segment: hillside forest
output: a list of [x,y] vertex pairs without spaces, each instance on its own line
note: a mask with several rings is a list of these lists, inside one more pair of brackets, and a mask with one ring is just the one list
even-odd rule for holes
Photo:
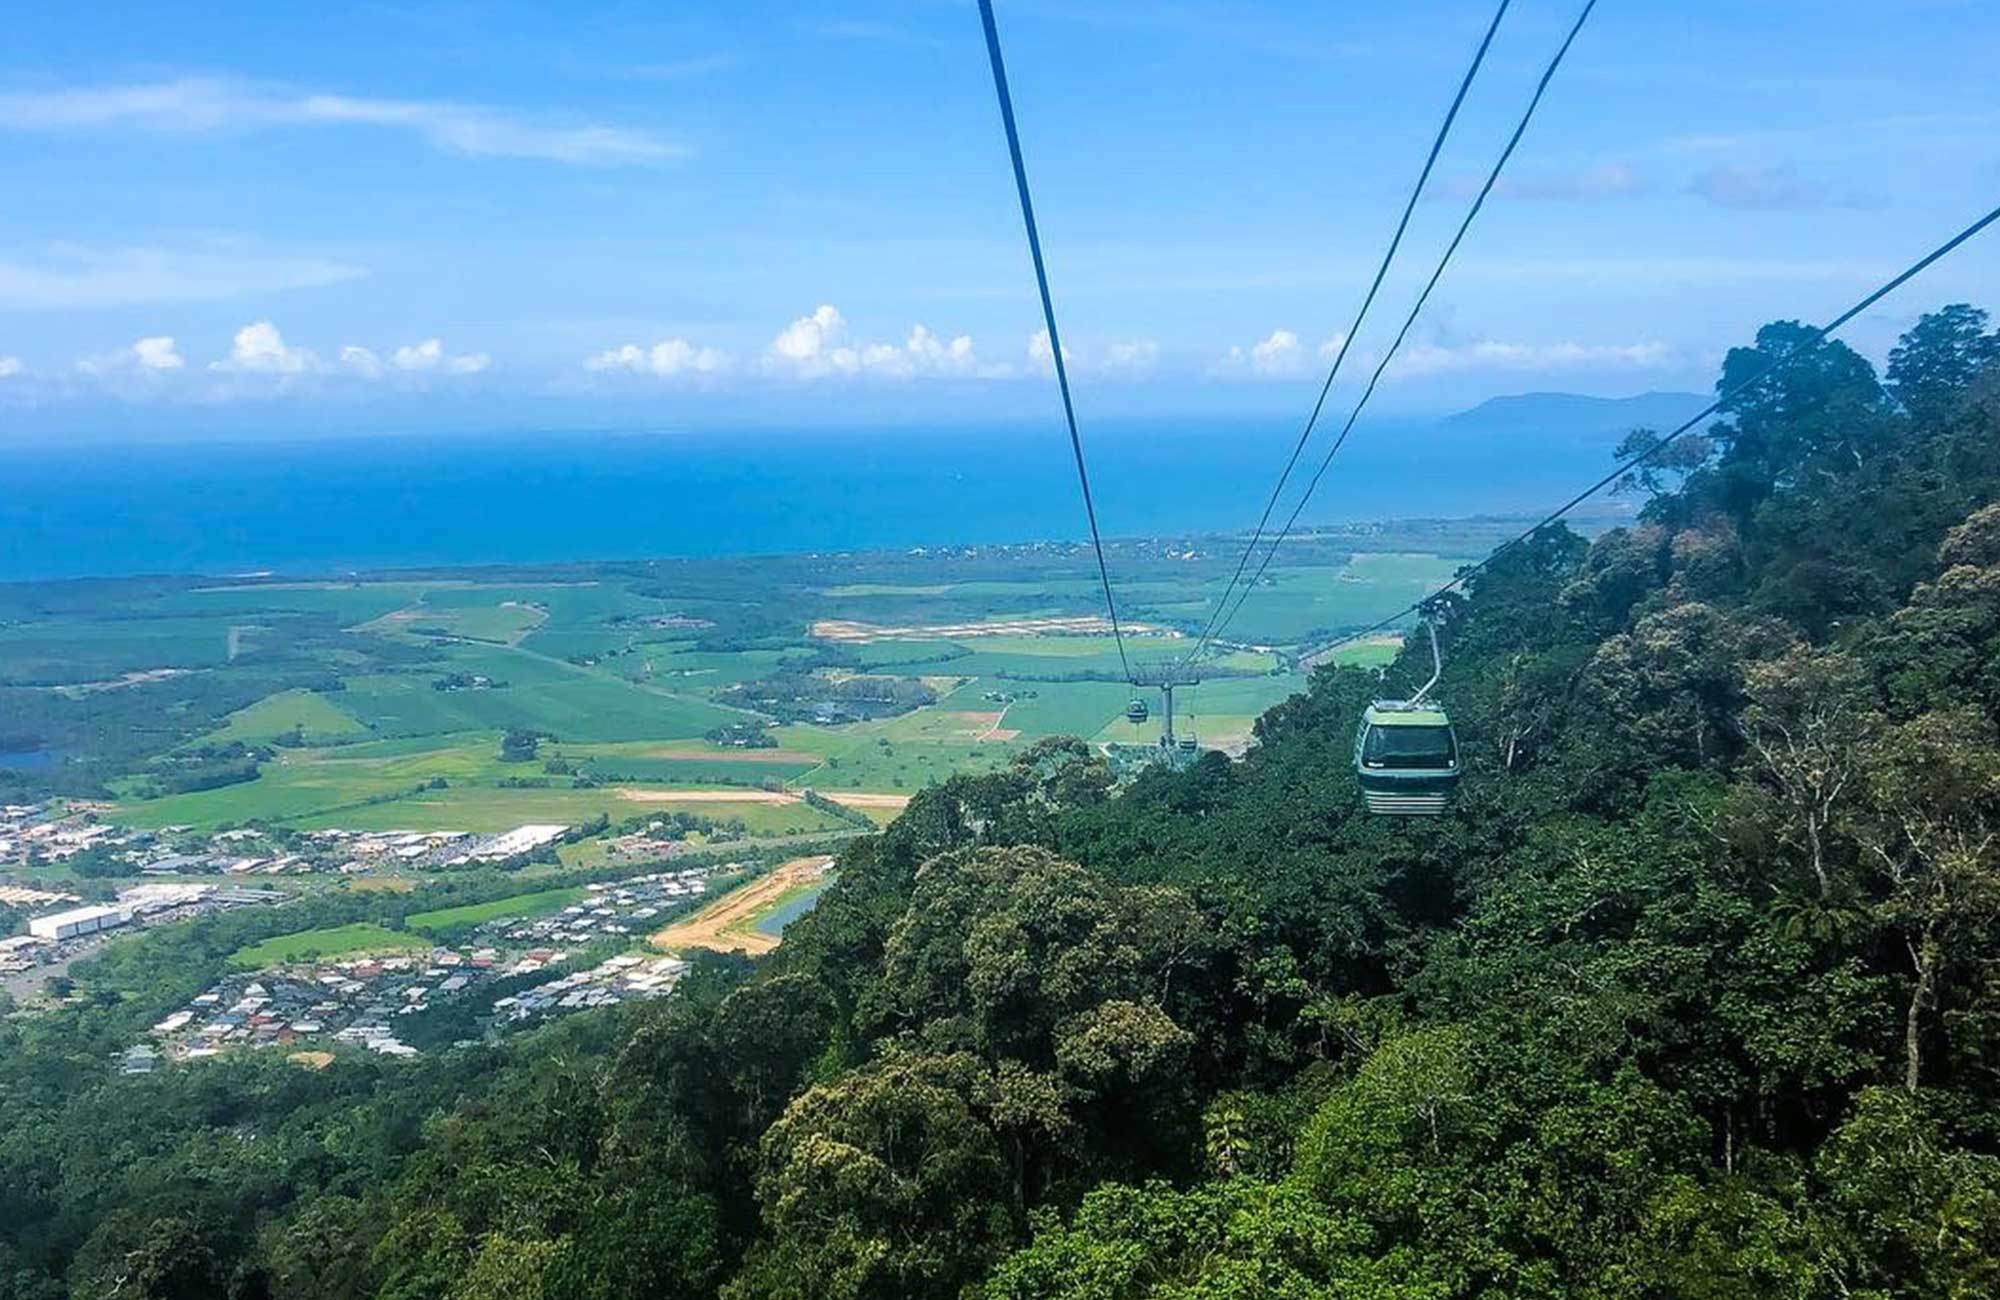
[[[641,1296],[738,1300],[1351,1300],[1992,1297],[2000,1288],[2000,341],[1980,311],[1956,305],[1922,317],[1877,370],[1856,352],[1779,321],[1725,359],[1721,387],[1776,356],[1799,355],[1621,486],[1645,500],[1636,522],[1587,542],[1556,524],[1502,554],[1441,606],[1444,685],[1468,769],[1455,810],[1435,821],[1364,816],[1349,763],[1357,712],[1386,686],[1374,670],[1330,667],[1258,721],[1251,752],[1118,783],[1087,744],[1044,739],[999,769],[929,786],[894,824],[843,849],[837,882],[765,959],[710,958],[665,1002],[575,1017],[521,1038],[397,1062],[343,1057],[319,1072],[249,1055],[123,1078],[113,1054],[191,989],[225,939],[194,923],[73,970],[82,999],[0,1031],[0,1296],[23,1300],[165,1297],[619,1300]],[[1388,673],[1391,694],[1428,674],[1414,646]]]

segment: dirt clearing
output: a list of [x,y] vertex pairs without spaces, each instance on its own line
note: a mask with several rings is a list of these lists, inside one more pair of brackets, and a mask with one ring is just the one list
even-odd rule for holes
[[892,794],[845,792],[822,792],[828,799],[846,806],[861,809],[902,810],[908,806],[911,796]]
[[671,952],[695,947],[720,952],[740,950],[755,956],[777,947],[780,937],[753,929],[755,919],[794,889],[817,882],[834,860],[829,856],[814,856],[792,860],[719,898],[688,917],[650,936],[649,944]]
[[784,804],[800,802],[798,796],[786,793],[745,787],[724,789],[709,788],[682,790],[621,787],[616,791],[621,799],[641,803],[741,803]]
[[[637,803],[723,803],[794,804],[804,802],[800,794],[749,788],[673,790],[620,787],[616,790],[620,798]],[[851,807],[900,810],[908,806],[910,795],[820,791],[826,798]]]
[[776,748],[739,748],[712,750],[682,747],[644,750],[641,755],[648,758],[755,764],[794,763],[817,764],[823,756],[809,752]]
[[[927,625],[878,625],[855,620],[822,619],[812,623],[809,634],[819,639],[860,644],[892,639],[941,640],[989,636],[1049,636],[1110,635],[1113,625],[1101,615],[1074,617],[1024,618]],[[1166,629],[1143,623],[1126,622],[1122,630],[1129,635],[1162,632]]]

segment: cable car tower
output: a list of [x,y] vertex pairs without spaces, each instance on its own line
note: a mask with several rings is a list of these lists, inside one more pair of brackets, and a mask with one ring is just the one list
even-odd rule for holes
[[1134,686],[1154,686],[1161,691],[1162,699],[1160,748],[1164,751],[1175,751],[1181,747],[1176,739],[1174,727],[1175,714],[1174,693],[1176,686],[1198,686],[1202,679],[1197,668],[1183,661],[1163,665],[1156,668],[1137,668],[1131,676]]

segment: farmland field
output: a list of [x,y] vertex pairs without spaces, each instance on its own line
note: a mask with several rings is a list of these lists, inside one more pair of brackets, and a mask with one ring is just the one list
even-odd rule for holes
[[511,896],[482,903],[469,904],[414,914],[407,917],[407,925],[412,929],[428,932],[437,932],[503,918],[529,919],[558,911],[587,897],[589,891],[581,886],[546,890]]
[[425,936],[399,932],[374,923],[360,922],[341,926],[302,931],[274,937],[233,953],[229,958],[230,965],[248,969],[258,969],[313,958],[326,958],[358,953],[403,951],[430,948],[430,940]]
[[230,715],[224,726],[208,738],[214,741],[263,741],[294,731],[308,738],[328,738],[368,734],[367,727],[339,708],[326,696],[302,689],[278,692]]
[[757,836],[792,835],[843,829],[845,823],[806,804],[676,798],[672,791],[622,787],[586,791],[474,788],[414,795],[410,798],[353,808],[325,810],[296,817],[287,824],[303,830],[333,828],[367,831],[502,830],[525,823],[579,824],[602,814],[614,821],[658,812],[688,812],[723,823],[740,822],[746,834]]
[[[0,792],[52,787],[118,796],[109,815],[142,827],[499,831],[535,821],[570,825],[682,813],[754,838],[852,829],[796,797],[801,790],[905,796],[959,772],[992,771],[1047,736],[1146,746],[1159,734],[1159,692],[1128,687],[1116,642],[1098,631],[1102,600],[1086,549],[1038,546],[931,555],[787,556],[650,565],[574,565],[442,575],[270,580],[147,579],[89,587],[55,584],[0,589],[0,691],[23,721],[11,729],[58,758],[32,774],[0,774]],[[1257,716],[1304,685],[1298,656],[1450,576],[1467,556],[1397,548],[1394,534],[1295,537],[1202,663],[1204,681],[1177,693],[1177,735],[1240,753]],[[1187,656],[1233,568],[1234,543],[1113,543],[1130,667],[1154,672]],[[255,747],[251,779],[190,789],[147,774],[193,745]],[[901,679],[910,701],[840,723],[836,697],[854,677]],[[1380,668],[1396,655],[1394,639],[1345,648],[1337,661]],[[800,701],[781,720],[739,706],[778,691]],[[907,629],[881,637],[816,638],[817,627]],[[1124,715],[1136,693],[1154,716],[1135,726]],[[501,756],[506,736],[529,737],[529,748]]]

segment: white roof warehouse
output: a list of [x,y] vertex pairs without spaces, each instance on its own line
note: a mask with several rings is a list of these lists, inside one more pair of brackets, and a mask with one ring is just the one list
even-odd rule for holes
[[32,919],[28,922],[29,934],[42,939],[59,941],[121,926],[129,921],[129,915],[119,908],[98,905],[76,908]]

